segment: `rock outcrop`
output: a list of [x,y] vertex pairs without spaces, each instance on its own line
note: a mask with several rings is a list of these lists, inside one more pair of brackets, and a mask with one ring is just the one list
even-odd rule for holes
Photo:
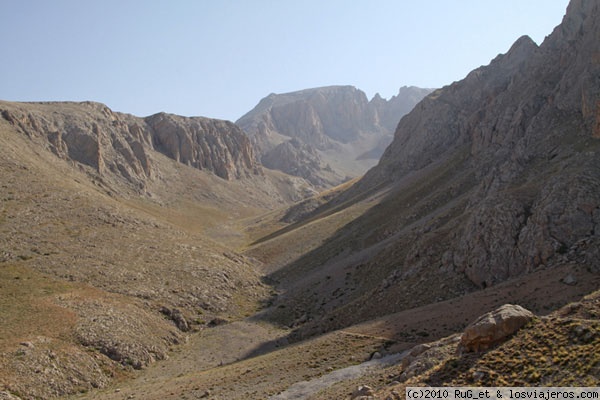
[[47,141],[46,146],[58,157],[75,162],[81,165],[90,167],[97,172],[100,176],[113,173],[138,186],[143,186],[144,179],[152,178],[154,173],[148,151],[151,140],[141,121],[113,112],[102,104],[90,102],[76,103],[15,103],[1,102],[0,107],[2,117],[32,139],[41,139]]
[[253,174],[257,174],[261,172],[254,160],[253,149],[246,135],[234,124],[227,121],[196,117],[190,118],[164,113],[160,113],[143,119],[149,128],[154,148],[164,154],[177,161],[199,169],[205,169],[213,172],[218,176],[225,179],[237,179]]
[[506,340],[512,335],[534,318],[533,313],[518,305],[506,304],[491,312],[485,314],[480,317],[465,329],[458,346],[458,352],[477,352],[484,351]]
[[361,400],[372,399],[375,397],[373,397],[375,393],[373,389],[370,386],[366,385],[360,385],[352,394],[351,399],[356,400]]
[[401,117],[413,108],[431,90],[412,87],[402,87],[397,95],[386,101],[377,95],[369,102],[364,92],[350,86],[331,86],[304,90],[285,94],[272,94],[263,99],[254,109],[236,121],[249,135],[256,146],[260,160],[268,168],[281,170],[287,173],[303,177],[319,187],[331,186],[352,177],[360,175],[375,163],[391,140],[391,135]]
[[281,143],[265,154],[261,159],[262,165],[267,168],[281,171],[290,175],[302,177],[309,181],[314,185],[318,187],[322,187],[333,186],[338,183],[341,177],[335,173],[329,164],[326,164],[323,158],[315,148],[308,144],[304,143],[296,138],[292,138],[291,140]]
[[[286,293],[285,303],[302,305],[295,315],[321,316],[299,328],[303,336],[413,307],[449,299],[538,271],[549,271],[560,266],[596,274],[600,260],[600,193],[600,139],[597,132],[600,96],[600,4],[593,1],[573,0],[563,21],[539,46],[526,36],[519,38],[506,54],[499,55],[488,65],[474,70],[463,79],[430,94],[399,122],[393,142],[385,151],[379,163],[352,187],[311,213],[312,222],[316,216],[370,209],[326,239],[322,246],[289,265],[284,273],[275,274],[275,279],[287,280],[301,270],[304,285]],[[319,291],[326,293],[312,300],[306,300]],[[325,273],[332,278],[324,282]]]
[[[467,194],[466,208],[460,210],[463,220],[457,227],[457,234],[448,241],[446,259],[438,261],[466,274],[475,284],[485,287],[555,262],[582,240],[596,240],[600,203],[600,182],[598,129],[600,88],[597,78],[600,74],[600,46],[597,39],[600,35],[600,6],[594,1],[577,0],[572,2],[562,23],[539,47],[527,36],[520,38],[506,54],[498,56],[487,66],[476,69],[463,80],[439,90],[426,98],[400,122],[393,142],[386,150],[378,166],[372,169],[353,190],[353,194],[385,186],[401,186],[407,177],[444,164],[449,176],[436,190],[447,190],[446,202]],[[438,201],[426,206],[431,210],[443,205]],[[417,246],[421,255],[425,250],[424,246]],[[441,189],[450,179],[455,181]]]
[[191,118],[162,113],[145,118],[139,118],[126,114],[114,112],[102,104],[90,102],[76,103],[18,103],[0,102],[0,115],[26,135],[37,140],[42,139],[50,150],[59,157],[89,167],[101,177],[115,176],[140,189],[144,187],[148,179],[153,179],[158,175],[152,159],[152,152],[157,151],[179,162],[195,168],[208,171],[226,180],[237,179],[261,173],[261,168],[254,160],[253,150],[248,137],[232,122],[197,117]]

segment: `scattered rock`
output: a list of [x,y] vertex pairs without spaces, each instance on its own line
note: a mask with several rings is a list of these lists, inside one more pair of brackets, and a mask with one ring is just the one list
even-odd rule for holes
[[218,317],[214,318],[206,325],[209,327],[215,327],[217,326],[226,324],[230,322],[230,321],[224,318]]
[[584,325],[577,325],[574,330],[574,335],[576,339],[577,342],[588,343],[590,343],[595,337],[594,331],[589,328],[591,327]]
[[360,400],[373,398],[375,394],[374,390],[369,386],[365,385],[360,385],[353,393],[351,399],[356,400],[354,399]]
[[410,350],[410,351],[402,360],[402,361],[401,365],[403,370],[407,370],[407,369],[414,360],[420,355],[432,347],[428,344],[420,344],[415,346]]
[[485,372],[481,371],[474,371],[472,375],[474,380],[477,381],[478,381],[482,380],[485,376]]
[[399,392],[393,389],[389,396],[386,397],[386,400],[398,400],[402,399],[402,398]]
[[506,304],[491,312],[484,314],[466,328],[461,338],[458,348],[458,352],[475,352],[484,351],[496,344],[502,342],[517,331],[534,317],[533,313],[518,305]]
[[0,400],[21,400],[21,398],[13,395],[8,392],[4,391],[0,391]]
[[187,332],[191,329],[187,321],[182,314],[180,310],[176,309],[170,309],[167,307],[162,307],[160,311],[163,314],[173,321],[179,330],[183,332]]
[[577,278],[571,274],[569,274],[560,281],[564,283],[564,284],[574,286],[572,285],[576,285],[578,282]]
[[415,357],[423,353],[432,347],[428,344],[420,344],[415,346],[411,349],[411,350],[409,354]]

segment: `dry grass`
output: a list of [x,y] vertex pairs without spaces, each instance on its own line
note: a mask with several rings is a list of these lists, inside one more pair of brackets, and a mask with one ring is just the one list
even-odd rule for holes
[[[406,386],[553,386],[562,387],[585,386],[597,386],[600,382],[600,291],[597,291],[579,301],[569,304],[547,316],[536,318],[523,328],[507,341],[486,352],[456,355],[456,342],[446,344],[423,353],[415,362],[429,361],[429,367],[422,370],[415,376],[407,379],[403,374],[404,370],[399,365],[384,372],[390,377],[386,380],[379,376],[371,377],[369,382],[379,387],[378,394],[383,399],[392,392],[403,393]],[[404,381],[400,385],[392,381]]]
[[21,265],[15,264],[4,264],[0,269],[0,321],[1,319],[0,351],[4,351],[22,342],[31,340],[38,336],[44,336],[69,339],[77,318],[74,312],[59,306],[54,301],[55,296],[74,290],[75,285],[46,276]]
[[[596,386],[600,381],[600,292],[596,292],[576,303],[571,304],[545,318],[536,319],[516,335],[512,340],[485,354],[472,360],[451,360],[447,363],[456,371],[446,376],[444,365],[429,378],[428,382],[433,382],[437,379],[458,385],[475,384],[490,386]],[[473,371],[483,371],[483,377],[479,380],[474,379]]]
[[[181,354],[174,354],[171,359],[153,367],[156,371],[149,370],[134,381],[121,384],[117,393],[113,388],[73,397],[79,399],[120,399],[129,397],[149,399],[193,399],[198,398],[208,391],[211,398],[244,399],[263,399],[282,391],[297,381],[314,379],[333,370],[356,364],[367,360],[372,352],[379,350],[386,344],[382,339],[336,332],[313,340],[283,347],[277,350],[223,366],[216,365],[212,368],[201,371],[183,372],[177,377],[170,373],[180,362],[188,363]],[[194,346],[199,346],[203,343],[200,339]],[[148,376],[155,376],[155,379],[148,379]],[[193,370],[193,365],[186,365]],[[236,345],[233,341],[229,347]]]
[[[181,165],[158,154],[154,160],[162,173],[147,186],[149,195],[145,197],[109,177],[100,177],[88,167],[58,159],[48,150],[43,137],[26,137],[0,117],[0,386],[27,397],[47,398],[104,386],[119,375],[123,364],[139,367],[155,359],[165,357],[171,343],[179,341],[175,326],[158,311],[164,306],[180,310],[194,330],[216,318],[237,319],[253,314],[270,294],[251,261],[230,250],[246,240],[237,225],[237,220],[257,215],[274,206],[285,202],[266,177],[256,177],[257,181],[226,182],[209,174]],[[79,112],[77,104],[54,105],[57,112]],[[51,377],[56,384],[46,384]]]

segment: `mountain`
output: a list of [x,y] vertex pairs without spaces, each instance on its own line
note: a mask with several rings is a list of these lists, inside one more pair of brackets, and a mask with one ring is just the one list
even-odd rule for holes
[[359,176],[375,163],[391,140],[391,135],[401,117],[432,90],[413,87],[402,87],[397,95],[386,101],[377,93],[370,102],[364,92],[351,86],[331,86],[303,90],[284,94],[272,94],[261,100],[257,106],[236,122],[251,138],[256,147],[260,161],[265,167],[305,178],[318,187],[324,188],[336,185],[352,177]]
[[[228,121],[199,117],[185,117],[164,113],[159,113],[145,118],[114,112],[103,104],[91,102],[21,103],[0,102],[0,115],[11,127],[63,160],[72,162],[84,169],[100,183],[104,182],[127,188],[139,194],[153,195],[145,192],[149,186],[162,181],[161,166],[157,159],[158,155],[165,156],[179,163],[229,181],[242,181],[249,178],[256,185],[270,186],[269,190],[276,190],[272,183],[283,178],[273,179],[266,177],[262,167],[256,163],[253,148],[245,133],[236,125]],[[298,190],[286,188],[279,192],[269,194],[281,204],[301,199],[312,192],[298,179],[294,184]]]
[[[382,315],[454,298],[536,272],[561,280],[556,271],[579,276],[578,281],[598,282],[599,265],[600,179],[599,93],[600,15],[597,1],[573,0],[561,25],[538,47],[529,37],[519,38],[506,54],[498,55],[489,65],[474,70],[464,79],[431,93],[399,122],[393,141],[379,161],[361,180],[325,204],[305,213],[305,219],[260,243],[249,253],[261,258],[270,248],[284,246],[292,254],[286,260],[271,258],[273,278],[284,291],[271,312],[275,320],[298,326],[299,337],[342,327]],[[311,233],[323,232],[320,240],[300,240]],[[303,249],[296,252],[295,242],[302,242]],[[532,291],[538,283],[529,282]]]
[[167,358],[173,346],[184,343],[190,333],[253,313],[270,295],[269,289],[261,280],[257,262],[234,250],[246,240],[234,221],[255,216],[303,198],[311,190],[304,180],[265,170],[255,163],[250,142],[245,134],[233,123],[205,118],[187,118],[163,113],[144,118],[117,113],[98,103],[22,103],[0,102],[0,320],[0,398],[9,392],[24,398],[50,398],[106,386],[113,379]]
[[22,105],[3,102],[1,114],[4,119],[27,135],[36,135],[47,139],[47,147],[59,157],[71,160],[92,168],[100,175],[113,174],[124,178],[132,184],[144,185],[144,181],[152,178],[156,173],[148,151],[157,151],[179,162],[201,169],[205,169],[224,179],[233,179],[260,173],[260,167],[255,164],[251,146],[245,135],[233,123],[205,118],[187,118],[161,113],[143,119],[113,112],[107,107],[98,103],[86,102],[79,104],[56,104],[46,103]]
[[[160,114],[143,119],[113,112],[95,103],[0,103],[0,397],[10,399],[73,397],[82,399],[171,398],[281,399],[290,398],[334,399],[354,397],[400,398],[405,386],[596,386],[600,349],[600,169],[600,3],[590,0],[572,0],[561,24],[539,45],[523,36],[506,52],[461,80],[431,93],[398,122],[393,140],[377,164],[363,176],[305,199],[311,188],[303,179],[259,166],[251,142],[228,122]],[[329,137],[321,127],[292,138],[267,129],[270,113],[260,123],[266,136],[288,143],[273,154],[291,159],[294,151],[303,151],[302,163],[311,166],[330,149],[370,135],[360,128],[343,130]],[[305,119],[326,126],[313,106],[305,102]],[[275,109],[276,96],[263,105]],[[505,331],[514,316],[520,322]]]

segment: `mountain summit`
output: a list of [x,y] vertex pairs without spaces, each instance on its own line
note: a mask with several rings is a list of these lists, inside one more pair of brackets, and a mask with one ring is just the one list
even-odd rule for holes
[[247,132],[256,146],[259,158],[264,166],[305,178],[318,187],[326,187],[338,184],[351,177],[359,176],[376,163],[384,148],[391,142],[391,135],[401,117],[413,108],[431,90],[412,87],[402,87],[397,95],[386,101],[377,94],[370,102],[364,92],[351,86],[329,86],[282,94],[272,94],[261,100],[256,107],[235,122]]
[[[511,48],[461,80],[429,94],[401,119],[397,113],[421,94],[408,87],[387,102],[377,95],[369,101],[358,88],[335,86],[269,96],[239,122],[252,137],[230,122],[160,113],[143,119],[115,112],[98,103],[0,103],[0,398],[25,399],[77,397],[82,399],[179,398],[277,399],[284,398],[338,399],[351,397],[398,398],[406,386],[597,386],[600,362],[600,5],[597,0],[572,0],[561,24],[539,46],[524,35]],[[363,165],[376,162],[377,146],[396,124],[394,137],[377,164],[361,178],[305,199],[314,189],[301,178],[263,167],[256,161],[311,178],[314,186],[328,187]]]
[[[506,54],[499,55],[488,65],[474,70],[463,79],[430,94],[399,122],[393,141],[383,154],[379,163],[347,191],[309,214],[313,225],[320,215],[331,225],[330,216],[342,212],[363,214],[338,230],[322,244],[273,275],[285,285],[294,285],[281,300],[288,310],[299,303],[298,319],[304,314],[314,321],[303,328],[306,332],[342,326],[372,317],[458,296],[533,273],[550,274],[562,268],[585,275],[600,273],[600,91],[600,4],[596,1],[574,0],[562,22],[539,47],[527,36],[519,38]],[[360,289],[348,290],[349,276],[360,283]],[[337,293],[333,296],[311,297],[311,293]],[[303,284],[292,283],[301,275]]]

